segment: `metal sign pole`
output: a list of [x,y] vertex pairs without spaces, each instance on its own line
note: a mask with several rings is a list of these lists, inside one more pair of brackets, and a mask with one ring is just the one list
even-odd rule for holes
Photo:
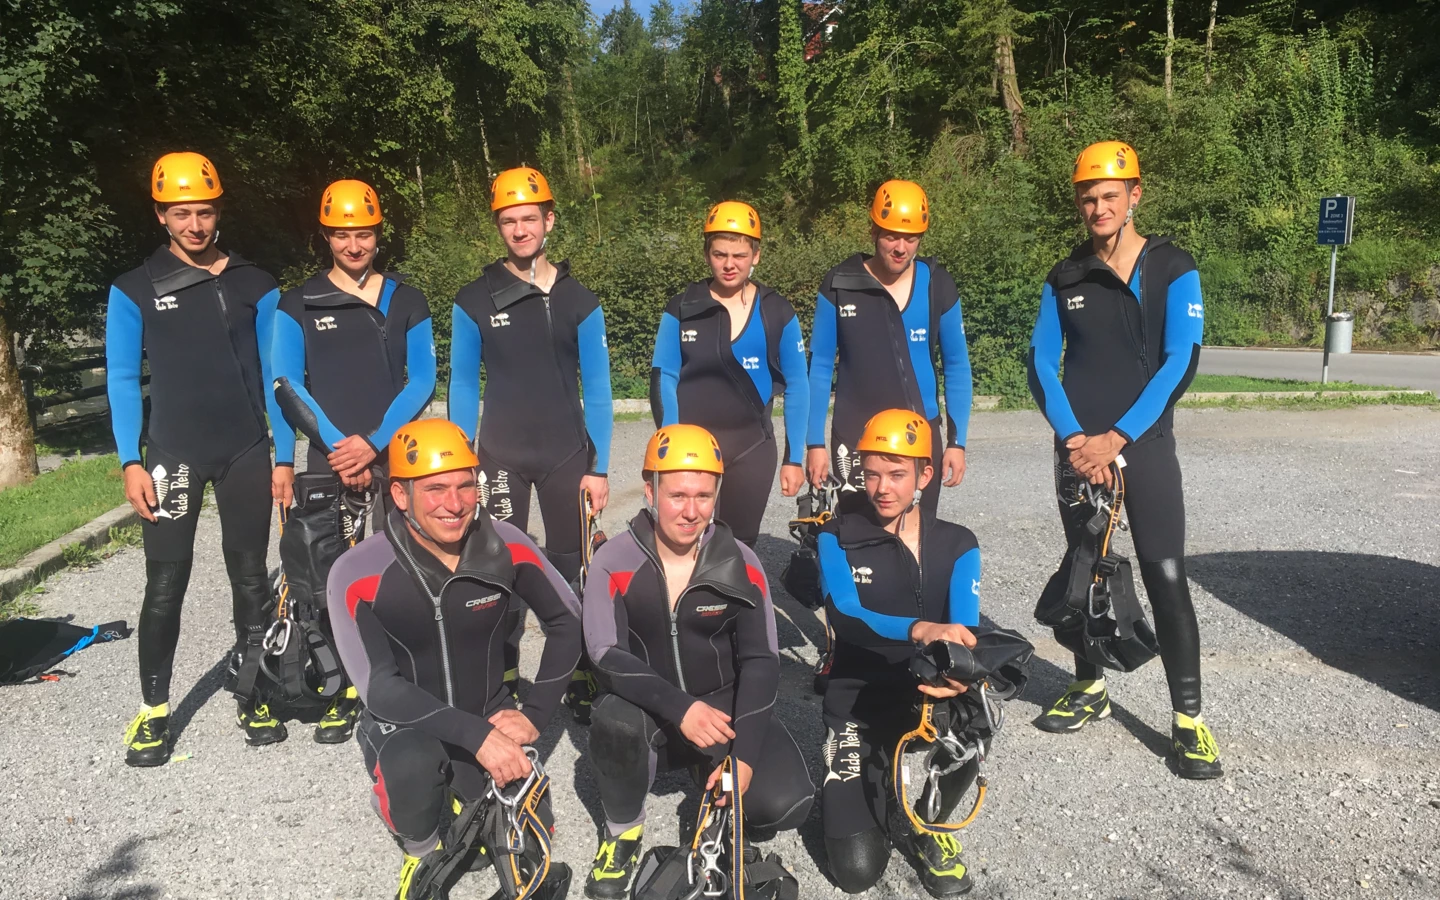
[[[1332,245],[1332,257],[1330,267],[1329,289],[1327,305],[1326,321],[1328,326],[1330,316],[1333,312],[1336,266],[1338,251],[1338,245]],[[1328,383],[1329,340],[1327,332],[1327,338],[1324,343],[1324,349],[1322,359],[1322,377],[1321,382],[1322,386]]]

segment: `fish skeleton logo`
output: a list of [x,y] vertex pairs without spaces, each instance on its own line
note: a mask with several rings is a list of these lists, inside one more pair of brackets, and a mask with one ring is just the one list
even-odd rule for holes
[[479,497],[479,505],[488,509],[489,493],[490,493],[486,475],[484,471],[480,470],[477,476],[477,490]]
[[501,313],[490,317],[490,325],[495,328],[506,327],[510,324],[508,313]]
[[912,342],[922,342],[926,339],[927,329],[923,328],[909,329],[909,340]]
[[155,306],[158,311],[172,310],[178,307],[177,298],[173,295],[168,295],[154,299]]
[[333,316],[325,316],[320,318],[315,319],[315,326],[317,331],[336,330],[338,327]]
[[869,567],[851,567],[852,577],[856,584],[868,584],[872,583],[871,577],[874,571]]
[[849,449],[843,443],[836,447],[836,466],[841,486],[840,491],[845,492],[854,492],[859,489],[851,480],[851,475],[858,463],[858,454],[852,455]]
[[681,342],[696,342],[698,333],[696,330],[690,329],[680,331]]
[[1187,303],[1187,312],[1189,317],[1198,318],[1203,319],[1203,303]]
[[1067,309],[1072,310],[1076,310],[1084,308],[1084,295],[1077,295],[1073,297],[1067,298]]
[[745,370],[759,370],[759,357],[744,357],[742,360],[742,365]]
[[844,304],[839,309],[839,317],[856,317],[856,306],[853,304]]
[[157,518],[178,519],[183,518],[188,512],[190,477],[190,470],[188,464],[180,464],[172,475],[163,464],[157,464],[151,473],[154,486],[156,501],[153,511]]
[[859,752],[861,742],[858,732],[858,724],[846,721],[843,732],[837,733],[828,729],[825,743],[822,749],[822,758],[827,770],[824,781],[827,783],[833,780],[847,782],[860,777],[861,773],[861,764]]

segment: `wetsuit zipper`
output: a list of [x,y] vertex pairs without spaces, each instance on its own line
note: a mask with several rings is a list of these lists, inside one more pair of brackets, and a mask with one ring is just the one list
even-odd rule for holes
[[[449,706],[455,706],[453,682],[441,597],[431,590],[412,554],[402,541],[392,541],[405,556],[417,581],[430,599],[434,608],[434,619],[439,637],[442,666],[446,692],[446,701]],[[441,589],[441,594],[449,583],[448,579]]]
[[631,529],[631,535],[634,542],[655,566],[664,591],[665,603],[669,619],[672,651],[679,688],[689,694],[685,681],[678,637],[678,611],[680,603],[689,586],[672,602],[664,567],[659,560]]
[[[569,398],[569,392],[565,378],[565,372],[556,345],[550,293],[542,291],[547,327],[547,333],[548,343],[551,349],[557,376],[560,380],[560,384],[563,395]],[[589,437],[582,424],[578,432],[582,445],[588,445]],[[574,409],[576,419],[583,424],[583,409]]]
[[[243,375],[245,370],[240,360],[234,345],[234,338],[232,332],[232,325],[220,276],[216,276],[213,281],[220,308],[225,338],[238,371]],[[252,413],[256,418],[257,424],[264,428],[265,423],[263,417],[255,407],[255,399],[251,393],[250,387],[247,383],[245,387],[246,394],[250,401]]]

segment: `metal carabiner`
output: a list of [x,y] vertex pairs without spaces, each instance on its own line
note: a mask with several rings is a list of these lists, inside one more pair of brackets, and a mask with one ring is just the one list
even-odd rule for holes
[[279,656],[283,654],[288,645],[295,622],[287,616],[272,623],[267,630],[262,642],[262,648],[266,655]]

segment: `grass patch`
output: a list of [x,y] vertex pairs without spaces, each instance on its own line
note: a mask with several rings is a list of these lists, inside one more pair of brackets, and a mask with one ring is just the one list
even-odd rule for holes
[[1397,387],[1386,385],[1372,385],[1341,381],[1331,381],[1323,385],[1317,381],[1306,381],[1278,378],[1260,378],[1238,375],[1197,374],[1187,390],[1191,392],[1251,392],[1274,391],[1352,391],[1403,390]]
[[1434,394],[1405,394],[1398,393],[1377,397],[1344,396],[1323,398],[1315,396],[1287,398],[1244,398],[1238,397],[1215,400],[1182,400],[1176,406],[1183,408],[1261,409],[1300,411],[1322,410],[1366,406],[1412,406],[1440,410],[1440,403]]
[[82,525],[99,515],[124,503],[123,483],[117,456],[111,454],[88,460],[67,462],[54,471],[40,475],[32,483],[0,491],[0,567],[12,566],[28,553]]

